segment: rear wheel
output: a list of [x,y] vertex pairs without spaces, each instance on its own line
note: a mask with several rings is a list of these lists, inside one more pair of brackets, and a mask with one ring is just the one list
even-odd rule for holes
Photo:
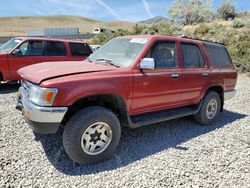
[[216,119],[219,114],[221,106],[221,101],[219,96],[218,93],[217,93],[213,91],[209,91],[205,96],[201,107],[199,112],[198,113],[194,115],[194,119],[199,123],[204,124],[210,124]]
[[86,165],[100,162],[111,157],[117,146],[119,142],[120,138],[121,130],[119,121],[117,117],[109,110],[105,108],[101,107],[89,107],[82,110],[77,113],[70,119],[65,128],[63,136],[63,141],[64,147],[66,152],[73,161],[79,164]]

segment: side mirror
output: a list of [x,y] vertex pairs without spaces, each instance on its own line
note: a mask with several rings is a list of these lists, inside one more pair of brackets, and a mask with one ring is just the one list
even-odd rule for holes
[[21,50],[20,49],[16,49],[12,51],[12,55],[15,56],[21,56],[22,54]]
[[142,59],[142,61],[140,63],[140,69],[151,69],[151,70],[155,68],[155,63],[153,58],[146,58]]

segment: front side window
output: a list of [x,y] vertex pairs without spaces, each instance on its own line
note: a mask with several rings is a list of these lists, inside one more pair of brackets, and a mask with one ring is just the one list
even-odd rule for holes
[[111,40],[99,48],[99,49],[89,56],[89,60],[91,61],[102,62],[113,64],[118,66],[127,67],[131,65],[140,53],[147,43],[149,39],[141,38],[116,38]]
[[45,54],[47,56],[66,56],[66,48],[64,43],[62,42],[51,41],[47,41],[46,43]]
[[15,47],[22,42],[22,40],[17,38],[14,38],[12,39],[0,46],[0,52],[9,52]]
[[69,43],[71,54],[73,56],[89,56],[92,52],[91,48],[86,44],[82,43]]
[[176,58],[176,51],[175,42],[168,41],[165,41],[161,42],[157,42],[149,51],[147,55],[147,57],[153,58],[155,62],[155,68],[158,69],[164,69],[173,68],[177,67]]
[[19,49],[18,54],[16,55],[23,56],[42,56],[43,54],[43,41],[35,41],[31,40],[33,41],[26,41],[20,45],[17,49]]
[[27,42],[29,41],[25,42],[19,46],[19,50],[21,51],[19,51],[20,55],[26,55],[27,54],[28,46],[29,42]]
[[197,45],[193,44],[183,43],[181,44],[182,54],[182,61],[185,68],[199,68],[204,67],[205,63],[200,51]]

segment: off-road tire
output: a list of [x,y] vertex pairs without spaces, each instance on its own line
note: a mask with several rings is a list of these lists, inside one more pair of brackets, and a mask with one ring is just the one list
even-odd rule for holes
[[[115,150],[118,144],[120,139],[121,131],[120,123],[117,117],[109,110],[103,107],[95,106],[92,107],[88,107],[77,112],[69,121],[66,125],[64,130],[63,137],[63,144],[66,152],[71,159],[76,163],[83,165],[88,165],[92,164],[97,163],[110,158]],[[104,122],[109,125],[112,131],[112,138],[109,145],[107,147],[102,153],[95,155],[90,155],[84,151],[81,144],[82,140],[82,136],[89,127],[96,122]]]
[[[196,122],[197,121],[199,123],[203,125],[207,125],[212,123],[218,116],[220,112],[221,104],[221,102],[220,97],[218,93],[213,91],[209,91],[204,97],[201,107],[198,113],[197,113],[193,116]],[[208,105],[211,100],[215,100],[217,103],[217,108],[215,114],[212,118],[208,118],[207,113],[207,109]]]

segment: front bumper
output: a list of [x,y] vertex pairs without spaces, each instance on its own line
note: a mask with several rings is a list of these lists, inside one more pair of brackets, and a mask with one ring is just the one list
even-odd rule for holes
[[30,126],[33,130],[34,132],[42,134],[51,134],[56,133],[68,109],[67,107],[43,107],[36,105],[30,101],[29,102],[28,93],[26,90],[23,86],[21,86],[18,92],[18,97],[16,109],[17,109],[23,112],[22,113],[26,121]]

